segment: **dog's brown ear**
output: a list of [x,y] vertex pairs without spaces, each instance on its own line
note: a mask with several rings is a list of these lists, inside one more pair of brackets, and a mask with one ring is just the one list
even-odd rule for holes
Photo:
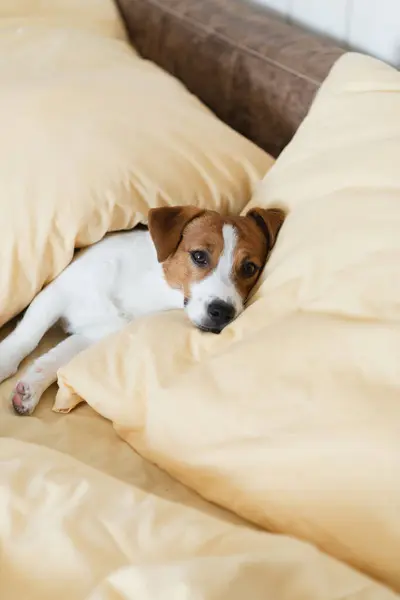
[[157,257],[159,262],[163,262],[175,251],[179,244],[185,227],[192,220],[205,211],[193,206],[163,207],[150,209],[148,216],[148,225],[151,236],[157,252]]
[[261,208],[253,208],[246,215],[254,220],[266,236],[268,245],[268,250],[271,250],[275,244],[279,232],[282,226],[286,216],[285,212],[278,208],[263,209]]

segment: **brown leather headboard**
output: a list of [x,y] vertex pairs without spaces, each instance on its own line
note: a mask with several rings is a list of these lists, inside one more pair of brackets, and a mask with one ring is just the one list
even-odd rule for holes
[[155,62],[177,77],[223,120],[276,157],[291,138],[307,111],[316,91],[332,65],[344,51],[325,39],[307,33],[297,26],[289,25],[270,12],[248,0],[117,0],[133,44],[143,56]]

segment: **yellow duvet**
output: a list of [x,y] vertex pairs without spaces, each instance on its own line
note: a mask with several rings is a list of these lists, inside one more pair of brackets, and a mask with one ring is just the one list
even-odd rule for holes
[[[400,352],[398,264],[400,257],[400,178],[397,161],[400,151],[400,77],[393,69],[365,57],[350,54],[337,63],[298,134],[255,192],[252,204],[284,206],[290,212],[260,285],[244,314],[218,337],[200,333],[178,311],[144,319],[82,354],[59,373],[59,387],[48,390],[33,417],[23,418],[13,415],[8,401],[13,379],[0,387],[0,600],[236,600],[394,600],[400,591]],[[102,203],[91,229],[85,228],[86,210],[81,207],[66,246],[56,244],[41,265],[31,239],[33,277],[22,281],[18,300],[9,299],[4,321],[26,304],[39,287],[67,263],[75,246],[91,243],[107,231],[144,220],[145,206],[174,201],[169,192],[184,193],[177,179],[165,179],[167,170],[158,170],[157,190],[145,175],[149,163],[143,161],[139,180],[124,170],[125,185],[113,187],[117,170],[104,173],[107,194],[97,197],[90,185],[87,197]],[[188,193],[199,203],[238,212],[272,162],[268,156],[213,122],[206,134],[231,146],[236,142],[235,163],[219,144],[213,166],[205,162],[205,147],[178,149],[168,160],[197,174]],[[90,20],[91,35],[124,37],[113,6],[99,0],[90,3],[99,21]],[[17,19],[24,3],[3,3],[4,19]],[[56,343],[62,334],[55,329],[45,337],[37,353]],[[49,11],[52,23],[54,4],[23,1],[34,10]],[[57,3],[64,14],[81,6],[67,0]],[[116,200],[118,189],[125,190],[121,211]],[[212,116],[193,100],[196,111]],[[189,155],[191,164],[175,162]]]

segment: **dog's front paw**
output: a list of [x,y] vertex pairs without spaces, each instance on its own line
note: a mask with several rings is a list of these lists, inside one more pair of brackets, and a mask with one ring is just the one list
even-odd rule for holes
[[35,390],[35,386],[26,381],[20,380],[17,383],[11,394],[11,401],[15,412],[18,414],[23,416],[32,414],[40,399],[40,391]]

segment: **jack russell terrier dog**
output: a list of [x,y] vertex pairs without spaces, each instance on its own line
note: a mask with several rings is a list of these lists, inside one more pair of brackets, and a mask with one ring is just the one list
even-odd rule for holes
[[219,333],[242,312],[244,305],[262,270],[284,220],[284,213],[279,209],[252,209],[245,216],[224,218],[217,212],[188,207],[163,207],[150,210],[148,220],[148,230],[134,230],[111,235],[82,252],[59,276],[38,294],[15,329],[0,345],[0,382],[16,373],[21,361],[35,349],[48,329],[59,321],[70,336],[46,353],[35,360],[20,377],[13,390],[11,398],[14,409],[20,415],[32,414],[43,393],[57,378],[57,371],[81,351],[105,336],[120,329],[135,318],[151,313],[173,309],[184,308],[189,319],[196,327],[206,332]]

